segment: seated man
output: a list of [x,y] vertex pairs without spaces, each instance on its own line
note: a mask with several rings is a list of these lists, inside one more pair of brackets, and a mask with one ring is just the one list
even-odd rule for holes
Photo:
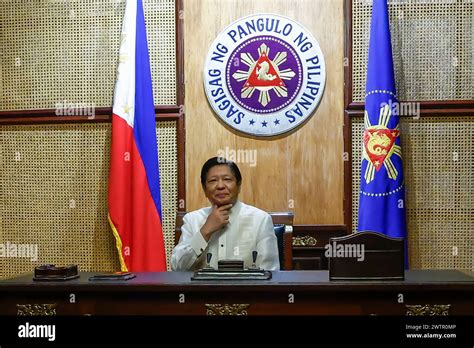
[[256,266],[268,270],[279,270],[279,259],[277,241],[274,231],[271,217],[268,213],[249,205],[244,204],[238,200],[242,180],[240,171],[236,164],[221,157],[215,157],[208,160],[203,166],[201,172],[201,182],[205,195],[213,206],[193,211],[184,216],[181,236],[179,242],[172,252],[171,263],[172,270],[183,271],[197,270],[206,266],[206,253],[212,253],[211,266],[217,269],[217,260],[230,259],[236,259],[243,260],[245,269],[252,266],[252,251],[258,251]]

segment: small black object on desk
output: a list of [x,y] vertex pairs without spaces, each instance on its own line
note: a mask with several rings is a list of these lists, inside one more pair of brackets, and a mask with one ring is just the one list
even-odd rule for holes
[[244,270],[244,264],[243,260],[237,260],[230,259],[226,260],[219,260],[218,263],[218,270],[223,271],[240,271]]
[[130,272],[122,272],[118,271],[120,272],[103,273],[92,276],[89,279],[89,281],[123,281],[135,278],[137,276],[136,275]]
[[34,274],[33,281],[62,281],[74,279],[79,277],[77,265],[72,265],[61,267],[56,266],[53,264],[45,264],[34,268]]

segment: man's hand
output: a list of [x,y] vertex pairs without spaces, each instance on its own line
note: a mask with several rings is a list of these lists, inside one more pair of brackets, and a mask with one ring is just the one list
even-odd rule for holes
[[229,220],[229,212],[232,207],[232,203],[218,207],[215,204],[212,208],[212,210],[205,223],[201,229],[201,233],[206,241],[208,241],[212,235],[214,233],[220,229],[228,224]]

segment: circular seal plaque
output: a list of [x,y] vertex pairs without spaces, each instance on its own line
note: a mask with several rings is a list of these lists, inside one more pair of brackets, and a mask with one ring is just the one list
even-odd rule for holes
[[304,122],[309,118],[320,102],[324,90],[326,75],[324,58],[318,43],[314,38],[303,26],[288,18],[272,14],[257,14],[237,20],[220,33],[211,46],[207,55],[204,70],[204,87],[210,104],[217,115],[228,125],[238,131],[255,136],[273,136],[288,132]]

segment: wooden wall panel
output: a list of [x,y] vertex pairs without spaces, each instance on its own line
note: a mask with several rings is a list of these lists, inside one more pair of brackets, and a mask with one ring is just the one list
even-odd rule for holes
[[[208,204],[201,190],[199,178],[201,166],[209,157],[216,156],[219,150],[248,150],[257,152],[256,164],[238,161],[243,177],[241,200],[268,211],[283,211],[290,210],[295,212],[295,224],[343,224],[343,4],[343,0],[263,0],[259,1],[243,0],[184,0],[184,27],[186,115],[186,210],[194,210]],[[289,135],[275,138],[255,139],[238,134],[224,126],[215,116],[206,99],[203,86],[202,72],[207,51],[217,34],[234,20],[254,13],[274,13],[286,16],[304,25],[318,41],[325,57],[327,76],[325,92],[320,105],[308,122]]]

